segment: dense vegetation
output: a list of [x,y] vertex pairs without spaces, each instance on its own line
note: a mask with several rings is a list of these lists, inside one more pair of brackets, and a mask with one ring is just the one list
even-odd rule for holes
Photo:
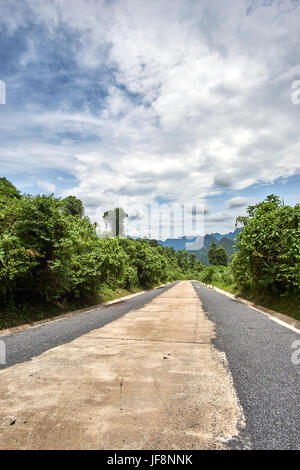
[[246,217],[240,217],[236,220],[243,225],[243,229],[237,238],[238,253],[234,256],[232,268],[236,282],[244,289],[248,289],[255,292],[269,291],[275,294],[286,295],[299,292],[300,284],[300,204],[293,207],[284,205],[276,195],[270,195],[262,202],[248,208]]
[[276,195],[270,195],[262,202],[248,208],[246,217],[239,217],[236,222],[243,226],[237,237],[236,242],[237,253],[233,255],[231,265],[227,267],[213,266],[204,269],[200,274],[200,280],[206,283],[210,283],[227,289],[270,307],[299,318],[300,310],[300,208],[299,204],[294,207],[285,205]]
[[[239,231],[239,230],[229,233],[223,236],[218,233],[214,234],[206,234],[203,239],[203,245],[201,249],[193,250],[189,250],[197,256],[195,257],[205,265],[214,264],[209,261],[208,251],[213,242],[216,246],[216,248],[222,247],[225,249],[228,263],[231,261],[231,257],[236,251],[234,244],[234,240]],[[172,238],[159,242],[164,246],[173,246],[177,250],[183,248],[187,242],[190,243],[196,241],[196,237],[194,237],[194,240],[190,240],[186,237],[182,237],[181,239],[172,239]],[[219,250],[222,251],[224,254],[224,250]]]
[[[149,287],[180,279],[198,279],[205,283],[211,283],[251,298],[258,299],[272,306],[289,305],[288,309],[282,306],[282,310],[297,316],[299,311],[300,273],[300,206],[285,206],[278,197],[271,195],[264,201],[248,208],[248,215],[237,220],[243,227],[237,237],[232,263],[227,266],[227,254],[222,246],[211,243],[208,253],[210,266],[204,266],[194,253],[160,245],[156,240],[133,240],[119,236],[103,237],[97,233],[97,226],[85,216],[82,202],[73,196],[62,199],[44,195],[22,195],[5,177],[0,180],[0,327],[7,326],[57,313],[69,309],[83,306],[145,287]],[[105,220],[112,222],[121,209],[104,213]],[[122,227],[116,226],[114,233],[122,233]]]
[[101,238],[97,233],[97,227],[84,214],[82,203],[72,195],[62,200],[49,196],[39,196],[22,195],[4,177],[0,181],[0,299],[1,311],[6,313],[1,325],[19,322],[18,317],[13,321],[15,311],[26,310],[27,316],[32,317],[29,312],[35,310],[35,305],[40,310],[50,308],[53,314],[53,306],[79,306],[98,301],[115,291],[122,289],[130,290],[142,286],[152,286],[179,279],[195,278],[202,266],[193,254],[182,251],[175,252],[173,248],[160,246],[156,241],[138,240],[116,237]]
[[226,251],[224,247],[220,246],[218,247],[216,243],[212,242],[208,251],[208,261],[210,265],[223,266],[227,266],[228,260],[227,252]]

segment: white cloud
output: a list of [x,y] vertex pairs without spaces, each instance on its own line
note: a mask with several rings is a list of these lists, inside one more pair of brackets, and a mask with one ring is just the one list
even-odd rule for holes
[[238,197],[234,197],[227,201],[226,200],[226,204],[229,209],[233,209],[247,206],[249,203],[249,199],[246,197],[242,197],[236,196]]
[[56,188],[55,184],[51,183],[47,181],[38,180],[37,182],[37,186],[43,190],[45,190],[47,192],[54,193],[56,189]]
[[[76,194],[88,206],[87,213],[96,218],[120,196],[127,195],[130,203],[153,202],[158,197],[172,201],[201,200],[227,190],[241,190],[257,183],[264,183],[299,172],[300,143],[298,137],[299,107],[293,106],[290,99],[290,80],[299,69],[298,58],[300,8],[290,11],[291,3],[286,1],[287,9],[281,9],[282,2],[274,1],[267,8],[265,2],[173,1],[125,1],[105,2],[76,0],[68,3],[58,0],[54,2],[29,1],[15,19],[6,19],[12,32],[27,19],[43,26],[51,38],[55,37],[58,27],[66,27],[77,36],[78,47],[70,49],[83,74],[94,73],[100,65],[108,72],[106,95],[98,111],[92,111],[89,105],[75,112],[68,108],[68,102],[54,112],[43,108],[9,116],[0,124],[7,135],[18,129],[20,141],[12,146],[2,143],[2,155],[5,170],[15,170],[21,160],[26,159],[27,168],[60,168],[72,173],[80,183],[62,194]],[[28,43],[28,51],[22,56],[23,66],[39,58],[32,38]],[[226,212],[206,217],[209,224],[232,219],[233,215]],[[237,208],[242,198],[234,197],[226,203],[229,210]],[[59,137],[64,133],[74,133],[80,138],[74,141],[68,137]]]

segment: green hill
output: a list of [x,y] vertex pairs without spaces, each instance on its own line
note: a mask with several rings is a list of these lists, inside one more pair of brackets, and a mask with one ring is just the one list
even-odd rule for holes
[[203,264],[208,265],[208,250],[212,242],[216,242],[217,246],[222,246],[226,250],[228,257],[229,262],[230,258],[233,253],[235,253],[234,244],[234,240],[231,239],[225,236],[218,240],[212,235],[206,235],[204,238],[204,243],[203,247],[199,250],[190,251],[190,252],[195,254],[197,259],[201,261]]

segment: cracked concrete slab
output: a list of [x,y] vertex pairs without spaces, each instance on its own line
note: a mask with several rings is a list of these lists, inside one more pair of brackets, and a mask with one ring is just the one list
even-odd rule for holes
[[227,449],[227,442],[238,435],[239,429],[244,426],[243,415],[226,362],[226,357],[212,345],[214,326],[204,314],[201,303],[190,281],[182,281],[160,295],[140,309],[130,311],[123,317],[103,327],[84,335],[69,343],[52,349],[29,361],[0,371],[0,449]]

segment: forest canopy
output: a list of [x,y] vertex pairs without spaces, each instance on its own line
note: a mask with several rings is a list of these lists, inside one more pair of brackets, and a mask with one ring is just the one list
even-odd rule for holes
[[157,240],[139,239],[135,240],[122,236],[122,220],[128,216],[121,207],[105,212],[103,217],[110,224],[121,214],[121,223],[105,236],[97,234],[97,225],[85,216],[82,202],[74,196],[69,196],[64,199],[57,198],[52,195],[23,195],[5,178],[0,178],[0,305],[2,309],[16,310],[16,306],[56,304],[70,300],[73,304],[90,304],[99,300],[100,293],[104,291],[130,290],[140,287],[149,287],[172,281],[184,279],[196,279],[206,283],[216,283],[220,286],[232,285],[240,292],[286,296],[299,296],[300,288],[300,206],[286,206],[276,195],[270,195],[262,202],[248,207],[247,216],[237,218],[237,223],[242,226],[235,243],[237,252],[232,256],[232,263],[227,266],[228,258],[224,248],[211,244],[209,251],[210,266],[204,266],[196,257],[194,253],[160,245]]
[[1,205],[0,210],[0,304],[13,305],[21,301],[34,301],[49,302],[67,297],[89,301],[96,300],[101,287],[106,286],[110,289],[122,288],[129,289],[136,286],[153,286],[165,282],[180,279],[196,277],[196,272],[202,269],[202,264],[186,251],[176,253],[174,249],[162,246],[146,240],[135,240],[118,237],[99,237],[95,225],[84,214],[82,202],[72,195],[62,200],[51,195],[21,196],[15,187],[3,177],[0,182]]

